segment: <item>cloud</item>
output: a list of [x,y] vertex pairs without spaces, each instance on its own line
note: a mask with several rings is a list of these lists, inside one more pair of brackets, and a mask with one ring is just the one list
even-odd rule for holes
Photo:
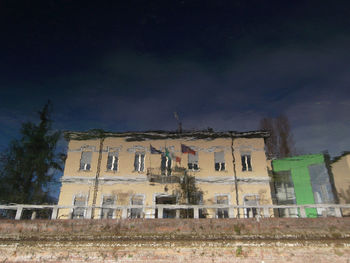
[[[350,43],[349,39],[343,39],[339,42],[330,40],[316,45],[312,49],[286,46],[275,49],[259,48],[236,59],[228,57],[225,63],[216,61],[206,64],[183,57],[174,58],[136,53],[130,50],[110,54],[90,64],[88,68],[42,80],[42,84],[34,89],[37,98],[30,107],[40,109],[45,100],[51,97],[54,104],[54,128],[66,130],[83,130],[98,128],[115,131],[162,129],[176,129],[177,125],[173,115],[174,110],[179,113],[185,129],[199,129],[211,127],[217,130],[256,130],[261,117],[276,116],[282,113],[287,114],[291,120],[297,146],[303,146],[306,151],[321,151],[328,147],[333,152],[338,152],[350,147],[344,136],[349,123],[348,114],[350,102],[348,92],[350,78],[347,72],[349,57],[347,47]],[[6,117],[16,110],[25,117],[28,110],[23,107],[29,103],[25,98],[34,94],[24,92],[23,97],[17,97],[13,105],[23,105],[11,108],[11,103],[7,102],[8,111],[0,113],[0,122],[9,127],[14,127]],[[328,127],[329,122],[334,128]]]
[[348,135],[350,132],[350,117],[347,113],[350,109],[349,99],[345,98],[330,98],[325,94],[315,98],[315,101],[323,100],[322,103],[307,100],[294,105],[291,105],[287,111],[287,115],[289,116],[292,125],[297,148],[301,149],[302,148],[304,152],[311,153],[315,153],[328,150],[333,156],[350,149],[350,138]]
[[[343,150],[333,139],[344,135],[337,130],[343,125],[341,130],[346,131],[348,118],[344,115],[349,105],[347,89],[349,85],[349,78],[345,69],[349,59],[345,54],[347,40],[341,44],[330,41],[319,44],[312,50],[284,47],[264,53],[259,50],[227,65],[221,72],[207,66],[183,58],[170,61],[164,58],[135,54],[131,52],[117,53],[99,61],[96,66],[96,74],[89,72],[78,74],[76,84],[62,111],[62,125],[85,129],[100,127],[112,130],[176,129],[177,125],[173,115],[174,110],[178,112],[183,121],[184,128],[205,128],[209,126],[217,130],[223,129],[234,130],[249,130],[256,129],[260,118],[266,116],[276,116],[282,113],[287,114],[291,120],[297,146],[303,145],[306,151],[322,151],[328,146],[333,153]],[[330,121],[334,121],[334,129],[326,128]],[[311,138],[304,138],[305,133]],[[349,144],[342,145],[349,148]],[[81,77],[86,74],[86,79]]]

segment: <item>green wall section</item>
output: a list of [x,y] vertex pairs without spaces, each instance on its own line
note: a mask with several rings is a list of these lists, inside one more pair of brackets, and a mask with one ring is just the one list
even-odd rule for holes
[[[274,172],[291,171],[291,176],[294,184],[294,188],[296,200],[296,203],[301,205],[304,204],[315,204],[313,192],[310,177],[308,166],[311,165],[324,163],[324,158],[323,154],[315,154],[313,155],[306,155],[287,158],[279,160],[273,160],[272,163]],[[307,217],[317,217],[317,210],[314,208],[307,208],[306,213]]]

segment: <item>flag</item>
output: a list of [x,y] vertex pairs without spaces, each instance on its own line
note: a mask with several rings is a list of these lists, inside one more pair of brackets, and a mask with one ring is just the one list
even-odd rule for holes
[[158,150],[151,145],[150,146],[150,150],[151,154],[161,154],[163,153],[159,150]]
[[165,156],[168,157],[169,161],[170,160],[172,159],[169,152],[167,148],[165,148]]
[[181,149],[182,153],[189,153],[195,155],[196,153],[194,150],[187,146],[183,144],[181,144]]
[[177,156],[173,153],[171,153],[171,158],[177,162],[181,164],[181,158]]

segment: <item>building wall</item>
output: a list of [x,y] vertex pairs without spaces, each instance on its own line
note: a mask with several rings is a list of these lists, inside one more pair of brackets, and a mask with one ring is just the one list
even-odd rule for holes
[[[273,161],[273,172],[283,172],[290,171],[294,187],[295,196],[297,204],[307,204],[334,203],[334,198],[328,172],[325,163],[323,154],[315,154],[311,155],[306,155],[287,158]],[[322,212],[321,209],[306,209],[307,217],[315,217]]]
[[[337,161],[332,163],[332,170],[336,191],[338,198],[340,204],[349,204],[350,202],[350,154],[346,154],[348,155],[343,156],[338,160]],[[343,215],[345,215],[350,216],[350,212],[349,209],[343,209]]]
[[[144,205],[154,205],[154,201],[157,194],[174,195],[179,191],[179,184],[170,184],[150,183],[147,178],[147,168],[161,168],[161,154],[150,154],[150,145],[164,153],[166,147],[169,152],[181,158],[181,164],[174,161],[172,167],[177,166],[187,168],[188,154],[181,153],[181,143],[198,152],[199,171],[188,171],[189,175],[195,176],[197,185],[203,193],[203,203],[208,204],[214,203],[217,195],[227,194],[231,205],[236,203],[232,149],[233,145],[234,153],[236,174],[238,179],[238,204],[243,204],[244,195],[259,195],[260,204],[272,204],[271,198],[269,180],[267,172],[263,138],[235,138],[232,146],[232,138],[200,139],[164,139],[137,141],[129,141],[124,137],[108,137],[104,139],[102,147],[98,189],[96,201],[96,205],[100,205],[102,201],[102,196],[111,194],[116,196],[116,205],[130,205],[130,196],[137,194],[144,195]],[[101,139],[93,139],[89,140],[69,140],[67,157],[58,205],[73,205],[75,195],[84,195],[88,197],[88,205],[92,205],[94,192],[94,184],[97,171]],[[108,151],[118,151],[118,171],[107,171]],[[92,151],[91,169],[88,171],[80,170],[80,161],[83,151]],[[145,152],[145,169],[141,172],[134,171],[134,162],[135,152]],[[225,161],[225,171],[215,171],[214,152],[224,151]],[[242,171],[241,154],[251,154],[252,171]],[[69,210],[60,209],[59,218],[68,218]],[[144,211],[150,217],[154,216],[152,211]]]

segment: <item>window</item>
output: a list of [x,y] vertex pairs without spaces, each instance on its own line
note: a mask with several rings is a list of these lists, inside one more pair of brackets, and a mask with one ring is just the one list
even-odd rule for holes
[[224,151],[220,151],[222,152],[216,152],[214,153],[215,169],[217,171],[224,171],[225,169],[225,162]]
[[145,153],[135,153],[134,167],[134,171],[136,171],[140,172],[144,171],[144,167]]
[[[85,214],[85,210],[84,206],[86,206],[86,196],[75,196],[73,205],[78,207],[73,209],[72,218],[73,219],[75,219],[84,218]],[[79,207],[79,206],[83,206],[83,207]]]
[[249,154],[243,154],[245,155],[241,155],[242,169],[242,171],[252,171],[251,160],[251,155]]
[[197,152],[193,155],[194,154],[188,154],[188,169],[195,171],[199,170],[198,161],[198,152],[196,151]]
[[162,155],[161,158],[161,174],[164,175],[170,176],[171,175],[171,171],[172,161],[171,159],[164,155]]
[[[194,201],[195,204],[202,205],[204,204],[203,197],[203,193],[201,192],[196,192],[198,193],[194,193],[195,200]],[[199,211],[199,218],[206,218],[206,213],[205,209],[200,208]]]
[[[219,218],[228,218],[228,208],[218,208],[217,211],[216,217]],[[229,204],[228,199],[228,195],[221,195],[216,197],[216,203],[219,204],[227,205]]]
[[110,171],[117,171],[118,169],[118,152],[109,152],[108,155],[107,166],[107,170]]
[[[115,196],[103,196],[102,207],[107,206],[111,206],[115,204]],[[101,214],[101,218],[106,218],[110,219],[113,218],[114,210],[110,208],[102,208]]]
[[91,151],[83,151],[81,155],[80,166],[80,170],[85,170],[87,171],[91,169],[91,165],[92,153]]
[[[258,195],[249,195],[244,197],[244,205],[246,206],[258,206],[259,204],[259,199]],[[256,207],[251,207],[253,208],[245,208],[245,218],[250,218],[255,217],[258,215]]]
[[321,185],[320,186],[321,197],[322,201],[320,202],[327,203],[331,203],[333,202],[332,198],[332,194],[329,193],[328,188],[326,184],[323,184]]
[[[143,195],[135,195],[131,197],[131,205],[143,205],[143,199],[144,199]],[[142,216],[142,208],[131,208],[130,211],[130,218],[141,218]]]
[[[279,205],[287,205],[296,204],[296,199],[294,189],[294,185],[291,176],[291,172],[290,170],[288,171],[275,172],[273,173],[277,176],[278,180],[275,180],[274,185],[276,196],[278,206]],[[281,217],[298,217],[298,209],[296,208],[280,208],[276,211],[278,211],[278,216]]]

